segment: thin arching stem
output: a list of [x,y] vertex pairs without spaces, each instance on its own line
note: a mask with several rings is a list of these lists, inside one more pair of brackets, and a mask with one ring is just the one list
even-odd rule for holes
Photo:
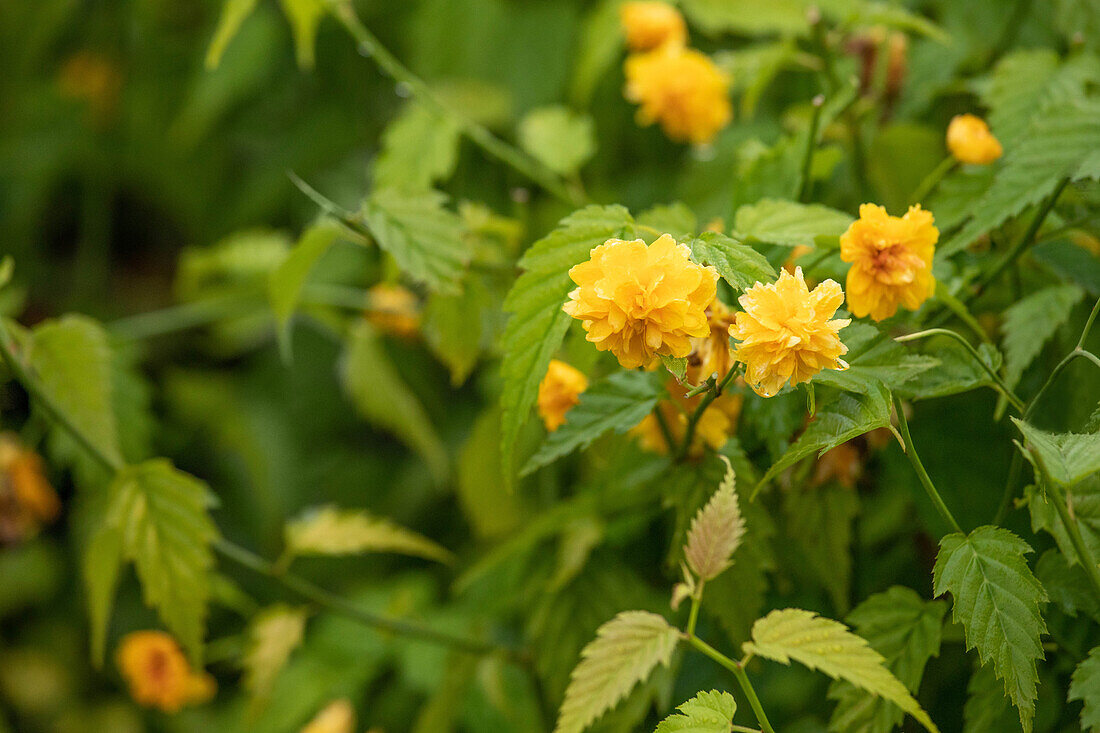
[[983,360],[978,352],[967,340],[955,332],[948,329],[938,328],[932,328],[895,338],[899,342],[904,342],[921,339],[929,336],[940,335],[950,337],[963,345],[968,352],[990,377],[1009,402],[1018,412],[1023,413],[1025,408],[1022,402],[1005,383],[999,374]]
[[775,733],[775,729],[771,725],[756,693],[741,663],[734,661],[694,635],[687,635],[686,640],[690,645],[722,666],[733,673],[747,698],[754,713],[764,733]]

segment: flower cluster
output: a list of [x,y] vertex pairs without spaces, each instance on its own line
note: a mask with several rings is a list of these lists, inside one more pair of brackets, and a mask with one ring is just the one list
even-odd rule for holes
[[[644,449],[662,455],[666,455],[676,450],[685,439],[689,421],[688,416],[693,414],[703,398],[701,394],[686,398],[686,388],[671,379],[666,386],[673,400],[660,402],[655,410],[661,415],[649,414],[631,431]],[[742,394],[724,392],[707,406],[697,423],[691,444],[686,452],[689,457],[700,457],[706,446],[716,451],[723,446],[734,431],[739,417],[743,401]],[[666,428],[674,446],[669,446],[665,433]]]
[[1002,145],[992,133],[984,120],[972,114],[957,115],[950,121],[946,135],[946,144],[951,153],[959,162],[978,165],[987,165],[999,159],[1003,153]]
[[169,713],[176,712],[186,705],[202,703],[212,698],[216,690],[215,682],[209,674],[194,671],[174,638],[161,631],[141,631],[128,634],[123,638],[117,653],[117,664],[122,675],[128,684],[132,698],[141,705],[156,708]]
[[555,359],[550,362],[547,372],[539,386],[537,401],[538,412],[544,423],[547,430],[551,432],[555,431],[566,421],[566,413],[578,403],[580,395],[588,387],[588,381],[584,374],[567,363]]
[[732,119],[732,109],[729,97],[730,79],[706,54],[686,47],[687,33],[683,19],[675,8],[662,2],[630,2],[623,6],[621,16],[628,45],[635,52],[627,58],[624,68],[626,79],[625,97],[640,106],[637,116],[639,124],[647,125],[659,122],[666,135],[674,141],[701,144],[709,143]]
[[648,247],[642,240],[627,241],[612,239],[592,250],[589,260],[573,267],[568,274],[577,285],[564,306],[565,312],[581,321],[589,341],[602,351],[611,351],[625,369],[647,366],[659,355],[686,357],[692,350],[691,338],[707,336],[710,332],[706,311],[716,296],[717,273],[713,268],[700,266],[691,261],[689,249],[665,233]]
[[0,544],[16,543],[34,536],[43,525],[54,520],[60,512],[61,504],[54,489],[45,476],[41,456],[25,447],[13,434],[0,434]]

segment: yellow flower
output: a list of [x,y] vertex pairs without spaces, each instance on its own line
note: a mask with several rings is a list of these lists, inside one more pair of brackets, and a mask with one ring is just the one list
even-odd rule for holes
[[175,639],[166,633],[158,631],[141,631],[128,634],[123,638],[117,653],[117,663],[121,673],[129,685],[131,695],[136,702],[147,707],[154,707],[169,713],[176,712],[184,706],[204,702],[213,697],[216,687],[213,678],[205,672],[194,672]]
[[356,725],[356,716],[354,708],[347,699],[339,699],[332,702],[319,712],[315,718],[302,728],[300,733],[353,733]]
[[810,291],[799,266],[793,276],[784,269],[776,282],[768,285],[757,283],[738,299],[744,311],[737,314],[735,324],[730,327],[730,335],[739,342],[734,357],[745,364],[747,381],[756,392],[765,397],[775,396],[787,383],[795,385],[809,380],[822,369],[847,369],[847,364],[838,358],[847,352],[847,347],[840,341],[839,330],[850,323],[849,319],[829,320],[844,300],[844,294],[838,283],[828,279]]
[[620,8],[620,16],[628,47],[635,52],[649,51],[670,44],[683,47],[687,40],[687,29],[683,17],[675,7],[667,3],[653,0],[625,2]]
[[729,344],[729,328],[734,321],[734,313],[719,300],[715,299],[707,310],[709,333],[704,336],[692,339],[692,351],[688,356],[687,381],[693,384],[700,384],[712,375],[716,375],[720,381],[734,364]]
[[402,286],[384,283],[380,283],[370,288],[368,310],[366,316],[368,321],[384,333],[407,339],[415,337],[420,327],[420,317],[417,296]]
[[[742,395],[725,391],[709,405],[698,422],[688,454],[691,458],[702,456],[705,446],[717,450],[723,446],[736,427],[743,401]],[[656,408],[664,419],[676,448],[684,441],[688,422],[688,415],[693,414],[702,398],[700,394],[686,399],[686,388],[671,379],[667,385],[673,401],[661,401]],[[659,421],[654,414],[649,414],[630,433],[638,438],[640,445],[646,450],[667,456],[670,450]]]
[[547,430],[551,432],[555,431],[565,422],[568,411],[579,402],[579,396],[588,387],[588,381],[584,374],[567,363],[555,359],[550,362],[546,374],[540,384],[537,399],[538,413],[542,418]]
[[658,121],[666,135],[674,141],[701,144],[710,142],[732,119],[732,109],[729,97],[729,79],[708,56],[698,51],[674,46],[666,46],[657,50],[628,57],[625,64],[626,87],[625,95],[628,100],[641,105],[637,114],[638,124],[647,125]]
[[625,369],[647,366],[659,355],[686,357],[691,351],[691,338],[705,336],[710,332],[705,310],[715,298],[717,273],[713,268],[700,266],[690,260],[690,250],[665,233],[648,247],[642,240],[627,241],[612,239],[593,249],[589,260],[573,267],[568,273],[578,287],[571,292],[563,308],[569,315],[582,321],[589,341],[602,351],[612,351]]
[[60,501],[54,489],[45,476],[41,456],[24,446],[13,434],[0,434],[0,542],[17,542],[34,536],[42,525],[56,519],[61,509]]
[[932,260],[939,233],[933,222],[933,215],[917,206],[911,207],[903,217],[891,217],[882,206],[865,204],[860,207],[860,216],[840,238],[841,259],[852,264],[847,276],[846,285],[849,310],[857,317],[869,315],[878,322],[895,314],[899,305],[915,311],[935,290],[935,281],[932,271]]
[[946,135],[947,146],[954,157],[962,163],[981,165],[987,165],[1000,158],[1003,152],[1002,145],[992,133],[984,120],[972,114],[957,115],[950,121]]

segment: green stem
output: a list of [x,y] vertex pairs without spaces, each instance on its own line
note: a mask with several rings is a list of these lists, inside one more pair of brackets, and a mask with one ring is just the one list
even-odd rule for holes
[[694,635],[688,635],[687,640],[690,645],[722,666],[733,673],[746,696],[755,715],[764,733],[775,733],[774,729],[770,723],[763,709],[759,699],[742,665],[734,661]]
[[411,93],[438,113],[455,121],[465,136],[489,155],[511,167],[569,205],[577,205],[583,202],[578,191],[571,191],[563,180],[540,163],[498,138],[486,128],[446,105],[432,91],[428,85],[399,61],[359,19],[350,0],[325,0],[329,11],[344,27],[358,45],[360,52],[370,57],[382,71],[399,84],[405,85]]
[[993,343],[980,324],[969,311],[964,304],[960,301],[945,288],[937,288],[935,298],[945,305],[977,335],[982,342],[992,346]]
[[962,529],[955,519],[929,477],[917,453],[916,448],[911,436],[901,401],[897,396],[893,396],[893,401],[898,420],[906,454],[927,494],[947,524],[956,532],[963,533]]
[[684,440],[677,454],[677,460],[683,460],[687,455],[691,447],[698,422],[709,405],[719,396],[735,375],[736,370],[732,367],[724,377],[722,381],[716,385],[714,389],[706,393],[693,413],[689,418]]
[[807,201],[811,186],[811,172],[813,156],[817,141],[817,135],[825,99],[823,95],[816,95],[812,101],[812,116],[803,157],[797,197],[798,201],[803,202]]
[[925,198],[940,182],[947,174],[955,168],[957,162],[955,158],[949,155],[921,181],[917,188],[910,196],[909,200],[910,204],[920,204]]
[[246,292],[213,297],[172,306],[118,319],[107,324],[107,328],[111,335],[121,340],[130,341],[147,339],[207,325],[235,316],[242,315],[245,310],[252,311],[264,305],[263,296],[258,292]]
[[660,405],[656,405],[653,411],[653,414],[664,439],[670,454],[675,447],[675,441],[667,421],[661,409]]
[[705,582],[700,578],[699,583],[691,600],[692,600],[686,631],[689,637],[694,636],[698,620],[702,597]]
[[1047,475],[1046,471],[1040,466],[1041,479],[1047,495],[1054,505],[1069,536],[1079,561],[1084,568],[1096,597],[1100,601],[1100,569],[1088,548],[1085,544],[1075,517],[1071,515],[1065,497],[1061,492],[1061,487]]
[[943,335],[954,339],[964,346],[968,352],[990,377],[1001,392],[1018,412],[1023,413],[1025,408],[1022,402],[1005,383],[999,374],[988,365],[970,343],[957,333],[948,329],[938,328],[932,328],[895,338],[899,342],[907,342],[934,335]]

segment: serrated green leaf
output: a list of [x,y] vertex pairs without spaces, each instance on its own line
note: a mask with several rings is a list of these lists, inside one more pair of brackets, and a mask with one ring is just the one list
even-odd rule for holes
[[1075,561],[1071,564],[1064,553],[1052,548],[1045,551],[1036,564],[1034,572],[1053,603],[1058,604],[1064,613],[1076,618],[1080,612],[1100,622],[1100,603],[1090,587],[1090,583],[1083,567]]
[[1019,718],[1013,709],[1011,701],[1005,695],[1004,686],[997,678],[991,667],[976,664],[967,686],[967,698],[964,708],[963,733],[1009,733],[1022,730]]
[[845,232],[853,220],[852,216],[820,204],[804,204],[782,199],[763,199],[755,203],[739,207],[735,216],[734,229],[736,236],[743,241],[755,241],[793,247],[798,246],[816,246],[819,237],[838,237]]
[[845,370],[824,370],[813,377],[812,382],[851,392],[866,393],[876,384],[881,384],[893,390],[915,378],[921,373],[939,366],[940,362],[934,357],[910,353],[901,345],[873,326],[865,323],[853,322],[842,330],[841,337],[849,351],[845,357],[850,367]]
[[833,401],[821,406],[807,428],[798,439],[765,474],[757,486],[756,491],[781,472],[801,460],[815,453],[819,455],[851,439],[875,429],[890,426],[890,394],[881,384],[864,394],[842,393]]
[[458,158],[461,131],[453,119],[439,114],[417,100],[410,100],[395,119],[388,125],[381,137],[381,149],[373,164],[373,177],[376,188],[392,188],[412,190],[429,190],[434,183],[448,179],[454,171]]
[[564,106],[548,106],[532,110],[521,120],[518,131],[518,141],[524,150],[554,172],[566,176],[576,173],[596,152],[594,124],[590,116],[575,112]]
[[[1063,488],[1066,502],[1072,509],[1072,513],[1086,547],[1094,557],[1100,550],[1100,474],[1094,474],[1071,486]],[[1044,530],[1054,537],[1065,556],[1072,564],[1078,564],[1078,555],[1058,513],[1045,492],[1032,485],[1027,490],[1029,510],[1031,514],[1032,531],[1037,532]]]
[[582,659],[573,672],[558,717],[554,733],[582,733],[588,726],[622,699],[640,682],[644,681],[658,665],[668,666],[681,634],[662,617],[645,611],[625,611],[600,627],[594,640],[581,651]]
[[686,380],[687,360],[685,357],[675,357],[668,355],[660,355],[660,359],[661,363],[665,368],[678,382],[682,383]]
[[315,61],[315,46],[317,31],[320,22],[327,12],[323,0],[280,0],[281,7],[291,27],[295,45],[297,62],[300,68],[307,69],[312,69]]
[[[938,336],[926,340],[922,353],[934,359],[939,363],[934,368],[923,370],[895,388],[901,396],[915,400],[928,399],[958,394],[982,387],[993,387],[993,383],[987,371],[975,361],[972,354],[955,340],[948,337]],[[981,344],[978,348],[979,354],[995,371],[999,369],[1001,361],[1000,352],[986,344]]]
[[1084,292],[1073,284],[1048,287],[1031,294],[1005,310],[1001,327],[1003,335],[1003,349],[1005,356],[1006,383],[1011,387],[1015,385],[1024,371],[1041,352],[1044,345],[1068,319],[1074,306],[1084,297]]
[[[692,210],[680,201],[665,205],[657,205],[641,213],[637,217],[638,224],[655,230],[661,233],[668,233],[678,240],[695,233],[698,225],[697,218]],[[648,242],[650,237],[656,238],[651,232],[643,232]]]
[[448,461],[446,450],[415,394],[401,378],[373,328],[364,321],[359,321],[351,328],[340,368],[342,382],[358,411],[370,422],[392,433],[420,454],[437,480],[442,481],[446,474]]
[[272,692],[277,678],[295,649],[301,644],[308,615],[306,609],[291,607],[284,604],[277,604],[261,610],[249,622],[246,632],[246,646],[242,662],[244,670],[243,685],[251,696],[253,714],[265,704]]
[[700,692],[694,697],[677,707],[680,713],[671,715],[658,724],[655,733],[729,733],[737,707],[734,698],[729,693],[716,691]]
[[[947,609],[945,603],[924,600],[911,589],[895,586],[888,590],[871,596],[853,610],[846,620],[870,646],[884,657],[886,666],[913,694],[917,693],[927,663],[933,657],[938,656],[941,642],[943,619]],[[835,681],[830,686],[828,696],[838,702],[829,721],[829,730],[838,733],[889,733],[902,722],[902,712],[881,699],[868,695],[847,682]]]
[[391,187],[373,191],[363,204],[363,214],[368,228],[380,247],[391,255],[403,272],[434,290],[453,293],[458,292],[459,284],[470,258],[469,248],[464,240],[466,229],[461,217],[443,207],[447,197],[436,191],[405,192]]
[[711,581],[730,566],[732,556],[738,548],[745,533],[745,523],[740,510],[738,496],[735,488],[736,478],[733,466],[725,456],[721,456],[726,466],[726,472],[717,490],[705,506],[701,508],[692,521],[684,548],[684,553],[687,564],[700,580]]
[[285,534],[287,554],[292,556],[315,555],[349,555],[367,553],[396,553],[424,558],[448,564],[455,559],[449,551],[424,536],[400,526],[388,519],[376,517],[363,510],[338,508],[333,505],[307,511],[286,524]]
[[565,423],[550,435],[522,470],[521,475],[526,475],[577,449],[585,449],[596,439],[611,430],[621,434],[635,426],[654,409],[658,399],[665,393],[660,375],[637,371],[619,371],[590,385],[580,396],[579,402],[567,414]]
[[506,346],[501,366],[502,389],[502,463],[506,484],[512,481],[515,468],[514,450],[519,433],[536,399],[538,387],[554,354],[560,346],[572,319],[561,310],[572,283],[568,276],[569,269],[587,258],[593,248],[616,236],[632,237],[633,221],[628,211],[620,206],[589,206],[574,213],[562,220],[556,229],[530,247],[518,264],[525,271],[515,282],[504,303],[504,308],[510,317],[501,340]]
[[270,272],[268,279],[268,298],[275,316],[280,347],[287,358],[291,352],[291,347],[289,326],[309,274],[313,267],[328,250],[335,241],[340,229],[334,222],[325,221],[311,227],[304,232],[293,249],[279,266]]
[[1096,647],[1089,652],[1089,656],[1077,666],[1072,676],[1068,694],[1068,701],[1083,701],[1083,707],[1080,718],[1082,729],[1093,732],[1100,731],[1100,647]]
[[758,282],[769,283],[777,279],[777,274],[765,257],[748,245],[740,243],[725,234],[704,231],[699,237],[690,239],[685,242],[692,251],[694,258],[702,264],[714,266],[726,282],[738,292],[743,292]]
[[950,592],[953,597],[953,619],[964,626],[967,649],[977,648],[983,664],[992,664],[997,676],[1005,682],[1005,690],[1016,706],[1025,732],[1031,731],[1037,682],[1036,660],[1044,657],[1040,637],[1047,630],[1038,606],[1048,600],[1044,589],[1028,567],[1025,556],[1032,548],[1009,530],[983,525],[967,535],[952,533],[941,540],[933,575],[935,596]]
[[231,40],[235,37],[244,21],[248,18],[258,5],[258,0],[225,0],[222,9],[217,26],[206,55],[205,64],[207,69],[213,69],[217,68],[225,51]]
[[1019,419],[1013,418],[1014,422],[1026,439],[1031,453],[1036,457],[1051,479],[1065,487],[1070,487],[1074,485],[1100,470],[1100,433],[1089,433],[1081,434],[1069,433],[1055,434],[1040,430]]
[[773,611],[755,623],[752,630],[752,641],[743,644],[744,652],[788,664],[792,659],[812,669],[820,671],[834,679],[842,679],[868,692],[891,702],[913,717],[932,733],[938,733],[938,729],[903,684],[886,667],[884,658],[868,645],[867,641],[853,633],[841,623],[801,609],[784,609]]

